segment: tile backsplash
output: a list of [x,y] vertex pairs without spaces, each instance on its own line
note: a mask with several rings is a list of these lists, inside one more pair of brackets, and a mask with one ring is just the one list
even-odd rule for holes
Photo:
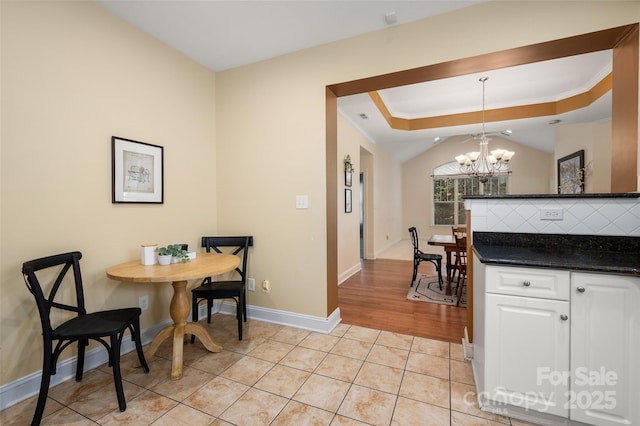
[[477,198],[465,200],[465,208],[471,210],[471,231],[494,232],[510,232],[556,234],[640,236],[640,198],[546,198],[537,196],[530,198]]

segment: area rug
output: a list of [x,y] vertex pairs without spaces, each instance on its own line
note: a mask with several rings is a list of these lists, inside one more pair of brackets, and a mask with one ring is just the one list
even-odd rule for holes
[[[410,289],[407,295],[407,300],[409,300],[456,306],[456,295],[455,288],[451,290],[453,294],[449,296],[445,295],[445,284],[443,284],[443,289],[440,290],[437,276],[419,275],[413,286]],[[466,307],[466,285],[465,285],[461,296],[460,307]]]

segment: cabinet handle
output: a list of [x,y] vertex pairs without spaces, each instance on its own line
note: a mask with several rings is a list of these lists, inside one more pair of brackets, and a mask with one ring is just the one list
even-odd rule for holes
[[563,314],[560,316],[561,320],[565,321],[568,320],[568,315],[564,314]]
[[580,293],[584,293],[586,289],[582,286],[578,286],[580,287],[577,287],[577,291]]
[[526,280],[523,283],[523,284],[525,287],[529,287],[531,285],[530,281]]

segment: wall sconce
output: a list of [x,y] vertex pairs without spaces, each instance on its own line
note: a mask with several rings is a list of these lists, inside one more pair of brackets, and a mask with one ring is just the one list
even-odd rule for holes
[[351,161],[350,155],[346,155],[344,159],[345,181],[345,186],[351,187],[352,183],[352,173],[354,169],[352,164]]

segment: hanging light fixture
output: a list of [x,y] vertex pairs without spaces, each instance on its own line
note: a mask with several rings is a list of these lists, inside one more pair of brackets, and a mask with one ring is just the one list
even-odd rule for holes
[[485,82],[490,78],[485,76],[479,79],[482,84],[483,89],[482,110],[482,132],[479,138],[480,142],[480,152],[470,152],[455,157],[456,161],[460,164],[460,170],[464,173],[478,178],[482,183],[486,183],[490,178],[496,174],[510,173],[510,161],[515,153],[502,149],[495,149],[489,153],[488,144],[490,139],[486,136],[485,129]]

